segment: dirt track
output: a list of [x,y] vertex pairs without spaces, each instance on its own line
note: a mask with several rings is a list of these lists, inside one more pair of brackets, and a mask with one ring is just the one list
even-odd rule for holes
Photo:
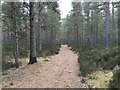
[[76,54],[69,49],[70,48],[66,46],[68,45],[62,45],[60,49],[59,54],[52,56],[51,57],[49,61],[45,61],[41,63],[37,63],[33,65],[27,65],[16,70],[14,70],[9,74],[5,76],[3,76],[4,81],[3,86],[3,87],[26,88],[86,88],[87,86],[81,82],[82,77],[80,76],[78,76],[79,70],[79,64],[77,62],[77,58],[78,58],[77,54]]

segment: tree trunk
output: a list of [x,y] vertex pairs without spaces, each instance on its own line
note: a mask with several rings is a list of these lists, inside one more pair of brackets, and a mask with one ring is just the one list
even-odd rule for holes
[[35,38],[34,25],[34,2],[30,2],[30,59],[28,64],[33,64],[37,62],[36,55],[36,45]]
[[[88,32],[91,27],[90,24],[90,15],[89,17],[90,13],[90,7],[89,9],[90,5],[90,2],[86,2],[88,7],[86,14],[87,18],[87,33],[90,34]],[[87,42],[86,40],[87,46],[88,46],[92,45],[90,43],[90,41],[88,37],[87,38]],[[88,36],[88,35],[87,34],[87,36]]]
[[115,25],[114,14],[114,2],[112,2],[112,29],[114,30],[115,29]]
[[90,48],[94,48],[93,47],[95,40],[95,36],[94,38],[95,34],[93,22],[93,11],[91,11],[91,26],[90,30],[91,28],[90,35]]
[[82,19],[81,30],[81,44],[83,47],[84,43],[84,27],[83,29],[84,25],[83,17],[82,15]]
[[110,15],[109,6],[109,2],[105,2],[105,8],[104,6],[105,16],[105,27],[104,31],[105,35],[104,33],[105,46],[106,49],[109,48],[110,40],[109,41],[110,37],[109,35],[111,34],[109,34],[110,30]]
[[[78,48],[79,46],[79,27],[80,26],[76,25],[76,44]],[[78,23],[77,22],[77,24],[78,24]]]
[[119,51],[120,49],[120,4],[118,7],[118,39]]
[[[112,29],[113,33],[112,31],[113,35],[111,36],[111,40],[110,41],[115,44],[117,40],[116,32],[113,31],[117,30],[115,28],[115,22],[114,15],[115,17],[114,13],[115,15],[114,11],[114,7],[115,5],[113,1],[112,4]],[[115,40],[114,38],[115,35]],[[112,39],[113,37],[113,41]]]
[[[118,48],[120,52],[120,5],[118,7],[118,46],[119,48]],[[120,60],[118,63],[118,64],[120,68]]]
[[19,67],[18,54],[18,34],[16,22],[16,3],[15,2],[11,2],[11,6],[13,15],[12,19],[13,25],[14,34],[15,42],[15,56],[14,54],[16,67],[17,69]]
[[38,20],[39,30],[38,34],[39,32],[39,40],[38,38],[39,42],[38,40],[39,48],[41,51],[42,49],[42,32],[41,28],[42,30],[41,26],[42,20],[41,14],[42,16],[42,6],[41,8],[42,3],[40,1],[39,3],[39,11]]
[[69,40],[70,36],[69,37],[70,33],[70,32],[67,28],[67,44],[69,44]]
[[96,47],[98,39],[98,25],[99,20],[98,16],[99,18],[98,13],[99,10],[97,6],[99,5],[97,4],[99,3],[95,2],[95,25],[96,23],[95,27],[95,31],[94,40],[95,38],[94,43],[95,47]]
[[49,31],[48,30],[50,29],[46,30],[45,34],[45,38],[46,44],[45,42],[46,45],[46,49],[49,45],[50,40],[49,35]]
[[50,27],[50,44],[53,49],[53,29],[54,28]]

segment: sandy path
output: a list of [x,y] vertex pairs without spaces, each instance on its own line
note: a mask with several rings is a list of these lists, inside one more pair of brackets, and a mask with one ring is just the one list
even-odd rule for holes
[[28,65],[25,67],[20,69],[19,71],[15,71],[11,73],[11,74],[4,78],[5,79],[4,82],[3,87],[15,87],[28,88],[32,87],[30,88],[83,88],[88,87],[85,84],[81,83],[81,78],[82,77],[78,76],[79,70],[79,63],[78,65],[77,60],[78,56],[67,47],[67,45],[62,45],[60,49],[59,54],[52,56],[49,61],[45,61],[40,64],[39,63],[32,65]]

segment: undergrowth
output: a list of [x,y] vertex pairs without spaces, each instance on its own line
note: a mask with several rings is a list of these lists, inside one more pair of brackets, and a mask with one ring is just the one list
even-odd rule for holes
[[44,57],[54,55],[54,54],[58,54],[59,52],[60,45],[56,45],[53,47],[44,47],[43,45],[42,50],[37,49],[37,56],[40,57]]
[[114,48],[106,49],[94,49],[86,50],[78,49],[77,52],[79,52],[79,56],[78,61],[80,64],[80,69],[82,73],[83,76],[85,76],[90,73],[92,72],[100,69],[105,70],[112,70],[117,64],[118,66],[119,60],[120,59],[118,59],[120,55],[120,50],[119,52],[118,47],[112,47]]
[[120,69],[116,71],[115,71],[113,75],[113,80],[111,80],[109,85],[110,89],[108,90],[120,90]]
[[80,69],[82,76],[86,77],[87,75],[99,70],[109,70],[113,71],[113,79],[109,82],[110,84],[109,83],[109,88],[107,89],[114,90],[120,90],[120,70],[118,69],[117,71],[113,69],[117,66],[118,66],[119,69],[120,62],[119,57],[120,59],[120,51],[118,46],[113,46],[115,47],[112,47],[108,49],[104,49],[96,48],[92,49],[84,47],[80,48],[72,48],[73,51],[77,52],[79,56],[78,61],[78,62],[80,65]]

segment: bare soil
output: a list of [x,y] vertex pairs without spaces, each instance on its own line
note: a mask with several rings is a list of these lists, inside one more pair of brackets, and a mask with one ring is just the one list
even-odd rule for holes
[[79,65],[77,60],[79,56],[72,51],[70,49],[67,45],[62,45],[60,49],[59,54],[55,55],[50,57],[46,60],[42,58],[38,58],[38,60],[39,62],[33,65],[28,65],[28,58],[22,60],[20,61],[24,61],[19,69],[13,69],[9,71],[8,75],[4,75],[2,76],[3,80],[3,88],[87,88],[87,86],[86,84],[81,82],[83,80],[82,77],[82,76],[77,75],[80,73],[79,69]]

